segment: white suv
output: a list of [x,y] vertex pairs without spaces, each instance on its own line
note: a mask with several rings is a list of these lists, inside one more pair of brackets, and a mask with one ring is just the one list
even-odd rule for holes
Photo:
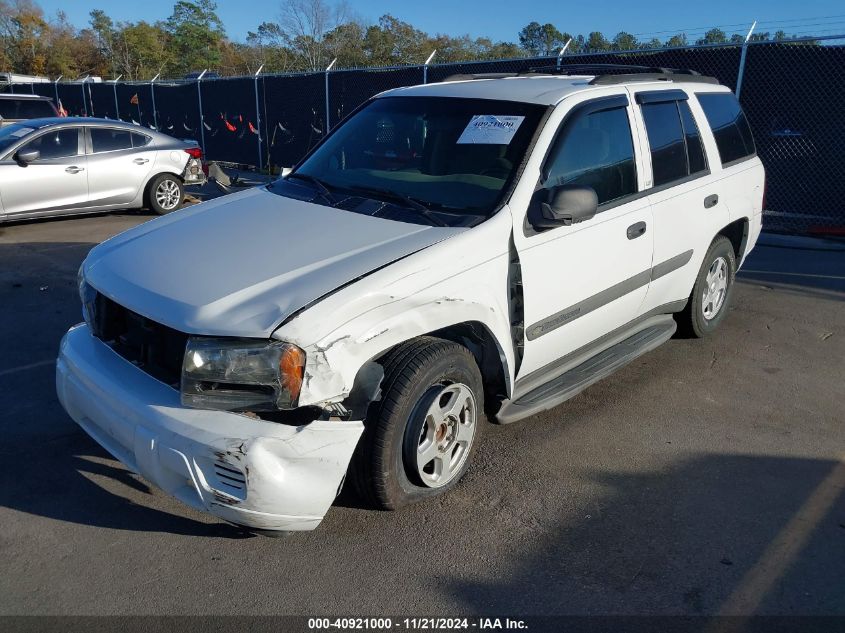
[[731,90],[695,73],[663,71],[643,74],[476,76],[393,90],[371,99],[346,119],[284,179],[142,224],[93,248],[79,271],[84,320],[63,338],[57,366],[57,390],[65,409],[87,432],[128,467],[192,507],[258,531],[308,530],[319,525],[348,473],[360,494],[377,507],[394,508],[442,493],[459,482],[479,441],[485,418],[506,424],[553,407],[680,331],[693,336],[707,336],[726,317],[736,271],[759,237],[765,175],[744,116]]

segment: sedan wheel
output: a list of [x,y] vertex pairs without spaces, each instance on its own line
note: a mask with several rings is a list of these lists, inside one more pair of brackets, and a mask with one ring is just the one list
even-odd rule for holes
[[155,197],[156,201],[161,208],[166,211],[172,211],[181,203],[181,193],[180,188],[176,182],[170,179],[165,179],[160,182],[155,191]]
[[176,210],[181,207],[184,196],[184,189],[182,183],[176,176],[166,173],[158,175],[149,182],[146,196],[148,205],[150,209],[161,215],[169,213]]

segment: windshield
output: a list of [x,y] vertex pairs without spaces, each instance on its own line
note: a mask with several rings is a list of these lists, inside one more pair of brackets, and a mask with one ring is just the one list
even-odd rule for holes
[[[496,210],[522,162],[545,108],[539,105],[491,100],[428,97],[387,97],[374,100],[340,127],[289,177],[322,185],[338,197],[338,192],[380,199],[430,212],[442,223],[451,225],[450,217],[472,215],[484,218]],[[323,196],[331,204],[332,196]]]
[[19,141],[20,139],[34,131],[34,128],[21,124],[13,124],[0,128],[0,157],[4,154],[7,149]]

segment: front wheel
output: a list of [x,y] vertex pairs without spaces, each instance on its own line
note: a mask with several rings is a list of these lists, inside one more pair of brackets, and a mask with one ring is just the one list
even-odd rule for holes
[[184,199],[184,188],[182,183],[179,178],[171,174],[160,174],[151,180],[148,190],[148,203],[151,210],[161,215],[167,214],[180,208]]
[[373,404],[353,460],[351,477],[360,496],[374,506],[384,509],[394,509],[441,494],[456,485],[468,468],[471,456],[478,442],[483,421],[483,389],[481,376],[473,355],[464,347],[455,343],[431,337],[423,337],[397,347],[382,360],[384,375],[381,400]]
[[700,338],[706,336],[715,330],[726,316],[732,295],[736,271],[736,256],[731,242],[725,236],[719,236],[713,242],[707,252],[685,309],[676,315],[679,333],[689,337]]

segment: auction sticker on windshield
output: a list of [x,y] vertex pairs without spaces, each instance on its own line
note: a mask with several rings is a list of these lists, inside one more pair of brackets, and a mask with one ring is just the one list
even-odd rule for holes
[[489,144],[508,145],[512,139],[525,117],[521,116],[487,115],[474,115],[458,139],[456,144]]

